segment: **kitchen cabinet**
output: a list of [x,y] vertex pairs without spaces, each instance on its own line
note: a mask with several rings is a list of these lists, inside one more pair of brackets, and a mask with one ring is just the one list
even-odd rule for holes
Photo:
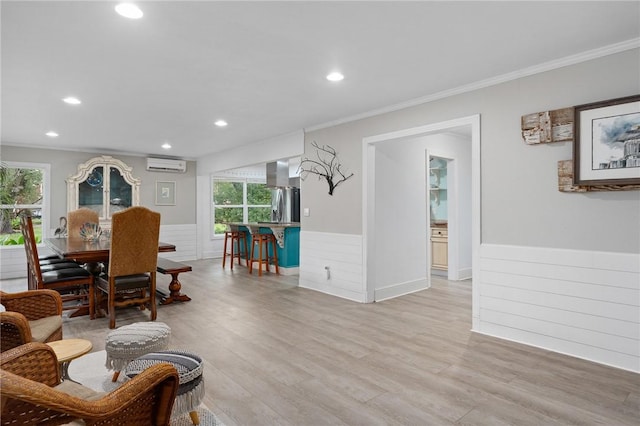
[[432,269],[441,270],[448,270],[448,229],[445,227],[431,227],[431,263]]
[[132,168],[123,162],[110,156],[100,156],[92,158],[86,162],[79,165],[77,173],[67,178],[67,211],[73,210],[84,207],[95,211],[99,214],[101,226],[110,227],[112,214],[132,206],[140,205],[140,180],[132,175]]
[[448,160],[440,157],[431,156],[429,160],[429,173],[428,186],[429,190],[430,226],[431,258],[431,263],[432,269],[446,271],[448,267],[448,232],[447,189],[448,185],[447,172]]

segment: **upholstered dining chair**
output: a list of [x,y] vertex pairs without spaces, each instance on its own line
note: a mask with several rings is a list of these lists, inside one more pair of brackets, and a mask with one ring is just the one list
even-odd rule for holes
[[67,424],[79,420],[88,425],[169,425],[171,413],[179,384],[178,374],[174,366],[166,363],[152,366],[111,392],[103,394],[69,380],[61,381],[58,361],[52,348],[42,343],[29,343],[0,354],[0,391],[2,402],[0,416],[2,424],[38,425],[42,424],[53,425]]
[[155,321],[157,314],[155,295],[156,291],[156,272],[159,240],[160,214],[145,207],[137,206],[112,214],[111,233],[111,242],[108,267],[106,272],[97,277],[96,285],[98,290],[98,305],[102,306],[103,294],[107,294],[107,303],[109,315],[109,328],[115,328],[116,322],[116,307],[139,305],[142,310],[148,305],[150,312],[150,321]]
[[70,211],[67,214],[67,232],[69,237],[80,237],[80,228],[86,223],[94,223],[99,224],[99,216],[97,212],[88,208],[83,207],[76,210]]
[[6,312],[0,312],[0,352],[31,342],[50,342],[62,339],[62,299],[58,292],[51,290],[33,290],[15,293],[6,293],[0,290],[0,304],[4,306]]
[[58,291],[62,295],[63,309],[75,309],[86,308],[92,320],[95,316],[94,293],[94,280],[93,275],[75,263],[62,264],[50,265],[41,265],[39,260],[36,241],[31,217],[27,215],[20,216],[21,224],[21,229],[24,239],[24,243],[27,259],[29,289],[50,289]]

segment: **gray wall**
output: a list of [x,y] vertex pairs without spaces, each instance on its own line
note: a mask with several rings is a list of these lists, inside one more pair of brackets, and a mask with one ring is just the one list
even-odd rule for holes
[[[122,161],[133,169],[133,176],[141,179],[140,196],[140,204],[161,213],[161,225],[190,224],[196,224],[196,162],[188,162],[186,173],[147,172],[146,167],[146,157],[104,154],[109,155]],[[56,218],[66,215],[67,191],[66,180],[68,176],[76,173],[78,164],[83,163],[92,158],[103,154],[96,153],[20,147],[10,146],[3,144],[1,150],[2,160],[51,164],[51,190],[50,194],[51,204],[51,227],[58,223]],[[176,206],[155,206],[155,185],[155,181],[176,181]]]
[[362,234],[362,138],[481,113],[481,230],[483,243],[634,253],[640,253],[640,191],[582,193],[560,193],[557,189],[557,161],[572,158],[572,144],[568,142],[534,146],[524,145],[521,136],[520,121],[522,115],[640,93],[640,51],[635,49],[582,63],[522,78],[498,85],[329,128],[308,132],[305,136],[305,154],[313,155],[312,141],[331,145],[337,150],[342,164],[357,175],[336,190],[333,197],[327,194],[326,183],[310,178],[302,182],[302,206],[311,208],[311,216],[302,218],[302,229],[309,231]]

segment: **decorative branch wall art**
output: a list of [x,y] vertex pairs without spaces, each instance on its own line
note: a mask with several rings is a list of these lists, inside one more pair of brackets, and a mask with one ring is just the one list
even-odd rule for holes
[[352,177],[354,173],[348,175],[343,171],[342,166],[338,159],[336,150],[332,147],[328,145],[319,146],[315,140],[312,145],[316,150],[316,154],[315,158],[304,157],[301,161],[298,170],[303,181],[310,174],[317,175],[319,180],[324,179],[328,183],[329,189],[328,193],[332,196],[336,187],[340,184]]

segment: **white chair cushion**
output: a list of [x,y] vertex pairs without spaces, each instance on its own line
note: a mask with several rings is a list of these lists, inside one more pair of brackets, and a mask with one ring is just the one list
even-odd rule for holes
[[59,314],[55,316],[47,317],[37,320],[29,321],[32,337],[32,341],[39,342],[45,342],[47,338],[62,326],[62,318]]

